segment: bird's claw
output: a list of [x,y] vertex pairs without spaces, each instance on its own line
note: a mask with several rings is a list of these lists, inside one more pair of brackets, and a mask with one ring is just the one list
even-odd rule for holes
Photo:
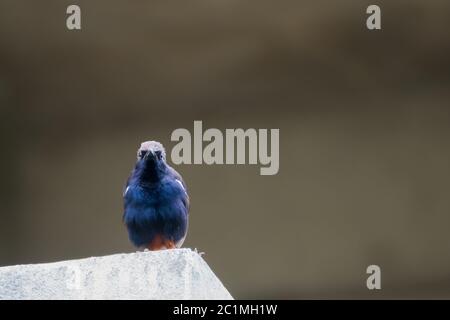
[[200,255],[201,256],[205,255],[205,252],[199,252],[197,248],[194,248],[194,252]]

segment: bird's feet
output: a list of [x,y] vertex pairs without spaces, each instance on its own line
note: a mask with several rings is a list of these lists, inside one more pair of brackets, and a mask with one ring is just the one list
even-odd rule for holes
[[167,241],[164,241],[164,247],[167,249],[176,249],[176,246],[174,242],[169,240],[170,241],[165,240]]
[[145,250],[150,251],[156,251],[170,249],[176,249],[176,245],[174,241],[164,239],[164,238],[158,235],[153,239],[151,243],[149,243],[145,249]]

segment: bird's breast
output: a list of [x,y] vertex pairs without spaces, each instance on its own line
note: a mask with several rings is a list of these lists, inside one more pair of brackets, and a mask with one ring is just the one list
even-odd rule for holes
[[124,195],[125,204],[129,203],[133,203],[135,205],[158,205],[158,206],[166,204],[176,200],[184,195],[185,191],[180,183],[179,184],[176,180],[170,181],[165,180],[160,183],[148,186],[134,185],[133,184],[128,186]]

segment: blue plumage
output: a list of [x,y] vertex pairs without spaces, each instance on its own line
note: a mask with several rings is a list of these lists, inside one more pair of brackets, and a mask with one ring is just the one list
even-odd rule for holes
[[189,199],[185,183],[179,174],[166,163],[166,158],[164,149],[160,143],[154,141],[150,141],[142,144],[138,151],[138,157],[135,167],[127,181],[124,193],[124,214],[123,219],[128,231],[130,240],[135,246],[152,250],[166,249],[180,247],[185,239],[188,227]]

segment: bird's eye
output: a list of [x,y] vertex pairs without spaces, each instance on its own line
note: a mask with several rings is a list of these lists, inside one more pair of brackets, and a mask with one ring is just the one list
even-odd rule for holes
[[139,157],[141,159],[146,155],[147,151],[143,150],[141,152],[140,150]]
[[161,151],[156,151],[155,153],[159,160],[160,158],[161,160],[162,155]]

